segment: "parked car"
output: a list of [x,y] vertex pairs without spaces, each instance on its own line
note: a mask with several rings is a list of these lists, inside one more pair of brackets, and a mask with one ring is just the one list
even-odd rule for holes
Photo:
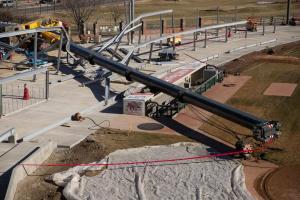
[[13,7],[15,4],[15,0],[4,0],[1,2],[0,3],[2,6],[3,7]]

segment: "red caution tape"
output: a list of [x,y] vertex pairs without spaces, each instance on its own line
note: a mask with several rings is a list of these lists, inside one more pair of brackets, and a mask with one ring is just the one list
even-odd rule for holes
[[68,163],[40,164],[28,164],[24,163],[19,165],[26,166],[45,167],[54,167],[65,166],[69,167],[82,166],[117,166],[136,165],[140,165],[158,163],[168,163],[180,161],[196,160],[201,159],[217,157],[223,157],[227,156],[236,155],[244,153],[244,154],[257,152],[261,152],[267,147],[263,147],[252,150],[247,150],[235,151],[223,153],[210,154],[208,155],[189,157],[172,159],[156,160],[141,161],[131,162],[108,163],[97,163],[93,164],[93,163],[84,164]]

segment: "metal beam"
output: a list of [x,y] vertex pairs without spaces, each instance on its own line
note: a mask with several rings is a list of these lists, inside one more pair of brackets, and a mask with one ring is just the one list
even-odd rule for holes
[[71,43],[70,48],[71,51],[99,65],[104,67],[113,72],[121,75],[125,77],[129,80],[133,80],[139,82],[148,86],[171,96],[179,98],[183,101],[194,105],[225,118],[233,121],[244,126],[252,129],[256,125],[258,125],[267,122],[252,115],[238,110],[234,108],[229,106],[207,98],[173,84],[160,79],[141,72],[137,70],[120,63],[115,62],[109,59],[90,50],[84,48],[76,44]]
[[49,71],[47,70],[45,74],[45,99],[48,100],[49,98],[49,89],[50,91],[49,85],[50,79],[49,75]]
[[152,40],[141,44],[139,45],[134,46],[135,50],[137,48],[147,47],[146,46],[152,43],[159,42],[161,40],[166,40],[173,37],[185,35],[191,35],[196,32],[204,32],[208,30],[217,29],[222,28],[229,27],[237,25],[244,25],[248,22],[246,21],[239,21],[241,22],[236,22],[223,24],[210,26],[205,27],[196,29],[183,32],[180,32],[168,35],[158,38]]
[[[128,55],[126,55],[122,61],[122,63],[126,63],[127,61],[127,59],[129,59],[132,53],[137,49],[139,49],[147,46],[148,45],[165,40],[166,40],[169,38],[175,38],[178,36],[187,35],[191,35],[198,32],[207,32],[207,30],[217,29],[234,26],[240,25],[244,25],[248,22],[246,21],[240,21],[238,22],[228,23],[224,24],[209,26],[192,30],[182,32],[174,33],[164,36],[148,41],[135,46],[129,49],[129,51]],[[205,39],[205,47],[207,41]]]
[[2,90],[2,84],[0,84],[0,119],[3,114],[3,98],[2,95],[3,97]]
[[59,48],[58,54],[57,65],[57,70],[56,68],[57,72],[55,73],[59,73],[60,69],[61,60],[61,56],[63,44],[63,40],[64,36],[63,32],[61,31],[60,35]]
[[98,50],[97,51],[97,52],[101,52],[102,51],[116,42],[121,40],[124,35],[126,35],[125,32],[129,29],[134,27],[131,26],[138,22],[142,19],[144,18],[153,16],[166,14],[171,13],[174,11],[172,10],[163,10],[165,11],[152,12],[141,15],[133,20],[125,26],[123,30],[121,32],[106,43]]
[[110,91],[110,79],[111,78],[107,77],[105,79],[105,105],[109,104],[108,103]]
[[259,118],[251,114],[244,112],[225,104],[220,103],[216,101],[200,95],[189,90],[152,76],[141,72],[140,71],[120,63],[115,62],[97,53],[73,43],[70,43],[70,50],[74,53],[88,60],[92,63],[95,63],[113,72],[125,77],[130,81],[136,81],[156,90],[164,93],[178,99],[179,101],[191,104],[204,109],[221,117],[225,118],[241,125],[252,130],[255,138],[260,141],[268,141],[274,137],[278,136],[278,130],[279,128],[277,122],[269,121]]
[[[34,62],[33,66],[35,70],[37,67],[37,55],[38,51],[37,53],[38,49],[37,50],[38,46],[37,48],[38,43],[37,45],[38,41],[38,34],[36,31],[34,34],[34,56],[33,54],[34,58]],[[36,75],[37,74],[33,75],[33,81],[36,81]]]
[[4,142],[3,141],[8,139],[10,137],[15,135],[15,128],[12,128],[4,132],[0,135],[0,142]]
[[125,31],[123,35],[125,35],[130,32],[142,26],[142,23],[141,23],[137,25],[136,25],[129,29]]
[[18,35],[29,34],[45,32],[58,31],[62,30],[62,27],[58,26],[56,27],[46,27],[34,29],[24,30],[15,31],[11,32],[0,33],[0,38],[9,37],[17,36]]
[[291,1],[292,0],[287,0],[287,10],[286,14],[287,12],[286,17],[286,23],[288,26],[289,23],[290,15]]

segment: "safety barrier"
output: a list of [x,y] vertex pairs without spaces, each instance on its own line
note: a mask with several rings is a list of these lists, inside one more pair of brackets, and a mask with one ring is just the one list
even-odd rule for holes
[[7,140],[12,143],[16,143],[15,134],[15,128],[12,128],[0,134],[0,142],[2,142],[6,140]]
[[223,72],[220,72],[218,73],[207,80],[199,86],[197,86],[194,90],[196,93],[201,94],[205,92],[217,83],[223,80],[224,76]]
[[249,45],[242,46],[234,49],[229,50],[225,53],[230,53],[246,49],[258,46],[262,46],[268,44],[273,43],[277,41],[277,39],[271,39],[273,40],[264,41],[266,42],[261,42]]

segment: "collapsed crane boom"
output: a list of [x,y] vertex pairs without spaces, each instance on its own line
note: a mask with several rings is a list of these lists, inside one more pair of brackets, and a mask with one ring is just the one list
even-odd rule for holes
[[210,112],[241,125],[252,130],[254,135],[254,138],[259,141],[266,142],[273,138],[278,136],[280,132],[280,124],[275,121],[268,121],[257,117],[248,113],[239,110],[230,106],[223,104],[188,90],[155,77],[145,74],[137,70],[120,63],[111,60],[91,50],[85,48],[73,43],[70,43],[70,51],[82,57],[87,60],[92,64],[97,64],[106,68],[111,71],[123,76],[128,80],[133,80],[141,83],[147,86],[151,89],[162,92],[171,96],[183,102],[191,104],[204,109]]

